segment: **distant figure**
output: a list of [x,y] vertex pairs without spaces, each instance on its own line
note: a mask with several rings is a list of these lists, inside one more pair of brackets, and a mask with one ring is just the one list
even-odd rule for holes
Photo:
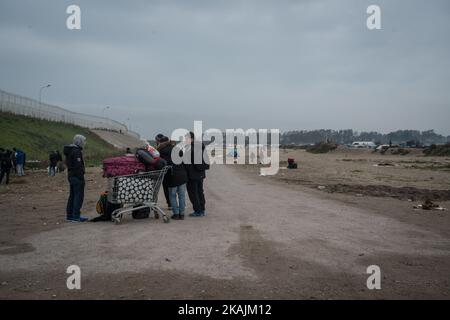
[[10,171],[12,167],[12,151],[8,150],[5,151],[4,149],[0,148],[0,185],[2,182],[4,177],[6,176],[6,184],[9,184],[10,172]]
[[59,150],[56,150],[57,166],[57,170],[55,171],[59,172],[59,173],[64,171],[64,167],[63,160],[61,153],[60,154]]
[[13,147],[13,151],[11,155],[11,159],[12,167],[15,173],[17,174],[17,163],[15,150]]
[[266,165],[265,155],[264,150],[265,150],[263,146],[260,151],[260,160],[259,158],[260,164],[264,165],[265,163]]
[[57,151],[56,149],[57,165],[57,170],[55,170],[59,173],[64,172],[65,168],[62,156],[58,149]]
[[57,151],[52,151],[49,155],[49,170],[48,175],[52,177],[55,176],[56,172],[56,170],[58,162],[58,156],[56,152]]
[[13,148],[14,154],[15,152],[16,171],[17,176],[21,177],[24,176],[24,169],[26,161],[26,153],[19,149]]
[[298,164],[296,163],[294,158],[288,158],[288,164],[287,168],[290,169],[296,169],[298,168]]
[[68,178],[70,186],[70,193],[67,205],[66,212],[68,221],[86,222],[88,219],[79,215],[83,204],[84,198],[85,181],[84,177],[85,173],[85,166],[82,151],[87,139],[81,135],[74,135],[73,144],[64,147],[64,153],[66,157],[66,163],[68,171]]
[[250,159],[252,165],[253,163],[254,165],[255,161],[256,156],[254,152],[252,151],[250,155]]
[[126,147],[126,156],[131,156],[134,154],[130,151],[132,150],[128,147],[127,149]]

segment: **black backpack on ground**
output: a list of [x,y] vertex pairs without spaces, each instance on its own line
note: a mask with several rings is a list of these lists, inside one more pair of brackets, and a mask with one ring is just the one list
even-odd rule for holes
[[[146,207],[141,209],[135,210],[132,213],[133,220],[134,219],[145,219],[149,218],[150,214],[150,208]],[[135,206],[133,207],[139,207],[139,205]]]

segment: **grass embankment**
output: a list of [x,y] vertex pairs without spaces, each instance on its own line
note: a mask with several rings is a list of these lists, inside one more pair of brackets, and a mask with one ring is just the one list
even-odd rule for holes
[[64,145],[71,144],[75,134],[82,134],[87,138],[87,142],[84,152],[85,162],[90,166],[95,166],[100,164],[103,159],[109,156],[117,155],[120,151],[110,144],[103,140],[97,135],[89,130],[81,127],[69,124],[48,121],[0,112],[0,147],[7,149],[11,149],[15,147],[26,152],[27,156],[27,160],[37,160],[41,161],[40,167],[46,167],[48,162],[49,152],[52,150],[59,150],[62,154]]

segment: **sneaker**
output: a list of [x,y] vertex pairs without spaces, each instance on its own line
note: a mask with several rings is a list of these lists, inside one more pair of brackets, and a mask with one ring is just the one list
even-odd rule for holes
[[180,215],[178,214],[173,214],[171,217],[172,220],[180,220]]
[[204,216],[204,212],[194,212],[188,215],[191,217],[200,217]]
[[90,219],[81,216],[79,217],[74,217],[73,216],[72,221],[79,222],[85,222],[89,220]]
[[184,220],[184,214],[180,214],[179,216],[179,220]]
[[72,216],[66,216],[66,221],[73,222],[74,221],[74,217]]

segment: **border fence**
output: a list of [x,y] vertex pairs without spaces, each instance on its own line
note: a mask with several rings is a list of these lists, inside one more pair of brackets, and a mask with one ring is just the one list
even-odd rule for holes
[[0,90],[0,111],[27,116],[39,119],[57,122],[61,122],[71,124],[90,129],[107,130],[130,135],[140,139],[140,135],[138,133],[128,130],[126,125],[114,120],[108,118],[73,112],[57,106],[42,103],[36,100]]

